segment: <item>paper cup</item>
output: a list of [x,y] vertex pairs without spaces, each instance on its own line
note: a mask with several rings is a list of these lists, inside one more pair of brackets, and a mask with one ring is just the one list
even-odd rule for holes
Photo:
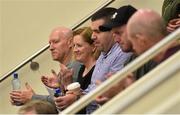
[[81,94],[80,93],[80,86],[79,82],[75,82],[70,84],[67,86],[68,93],[69,92],[71,92],[76,94],[77,95]]

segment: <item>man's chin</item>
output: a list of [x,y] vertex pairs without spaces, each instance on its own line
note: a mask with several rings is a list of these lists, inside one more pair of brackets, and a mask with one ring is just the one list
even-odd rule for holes
[[98,52],[99,51],[102,51],[104,49],[101,47],[97,47]]
[[133,50],[128,48],[125,48],[121,47],[122,51],[128,53],[129,52],[133,52]]
[[100,47],[100,44],[96,43],[95,45],[94,43],[95,47],[98,47],[96,48]]
[[58,58],[53,57],[51,58],[55,61],[58,61]]

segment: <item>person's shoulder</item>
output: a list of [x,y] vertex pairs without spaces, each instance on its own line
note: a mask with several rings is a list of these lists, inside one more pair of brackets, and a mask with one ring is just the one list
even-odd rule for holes
[[130,63],[137,58],[137,54],[136,56],[133,52],[132,54],[126,61],[124,65],[126,65]]
[[157,62],[153,60],[149,60],[146,64],[145,62],[145,67],[150,69],[154,68],[159,64]]
[[[129,59],[129,58],[133,58],[133,59],[137,57],[133,55],[133,53],[131,52],[123,52],[121,48],[119,48],[116,53],[116,57],[119,58],[125,58]],[[132,57],[131,57],[132,55],[134,56]]]
[[123,52],[121,49],[120,45],[117,43],[115,43],[112,47],[110,51],[113,56],[115,54],[116,55]]
[[78,61],[74,60],[73,60],[71,61],[67,64],[68,69],[69,68],[73,68],[80,67],[82,65],[84,65]]

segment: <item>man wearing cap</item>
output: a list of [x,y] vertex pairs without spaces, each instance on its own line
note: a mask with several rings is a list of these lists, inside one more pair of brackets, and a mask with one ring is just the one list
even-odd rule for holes
[[[109,29],[111,29],[112,34],[113,32],[113,37],[119,44],[122,50],[122,51],[127,52],[132,52],[133,54],[130,59],[129,60],[128,59],[126,64],[127,64],[134,60],[137,56],[135,53],[133,53],[133,50],[131,42],[127,39],[127,35],[126,30],[127,23],[131,16],[137,11],[133,6],[129,5],[125,6],[123,6],[118,9],[116,13],[114,13],[113,17],[110,22],[103,25],[98,28],[102,31]],[[127,77],[105,93],[104,92],[103,96],[97,97],[96,100],[98,103],[102,104],[108,100],[110,98],[111,98],[121,91],[123,90],[135,81],[135,79],[138,79],[146,73],[150,71],[150,70],[156,66],[156,63],[151,61],[141,67],[131,75],[127,76]]]
[[[121,7],[117,10],[117,12],[116,17],[114,18],[108,23],[104,25],[100,26],[100,30],[102,30],[106,28],[110,28],[113,30],[111,30],[113,34],[114,38],[119,44],[121,48],[124,52],[133,52],[133,54],[130,59],[131,60],[128,60],[126,64],[130,62],[136,58],[137,56],[133,50],[131,42],[128,40],[127,36],[127,32],[126,28],[128,20],[130,19],[133,14],[137,11],[133,6],[129,5]],[[138,79],[142,76],[149,71],[149,69],[154,67],[156,64],[156,63],[149,61],[151,62],[147,63],[149,65],[144,66],[144,69],[138,70],[136,71],[135,75],[137,76],[134,76]]]
[[137,11],[133,6],[129,5],[125,6],[123,6],[118,9],[117,12],[114,13],[110,22],[103,25],[99,27],[100,31],[106,31],[107,29],[111,30],[112,34],[113,32],[113,37],[115,40],[116,41],[120,44],[121,49],[125,52],[132,52],[132,46],[131,44],[126,37],[126,25],[129,19],[132,15],[133,14]]
[[[96,65],[92,75],[91,82],[91,83],[86,90],[87,93],[95,89],[96,87],[96,81],[98,80],[102,82],[105,81],[108,74],[116,72],[120,70],[124,67],[124,62],[125,64],[126,60],[132,55],[128,53],[124,53],[119,46],[119,44],[115,41],[114,40],[111,32],[107,28],[107,30],[102,32],[102,31],[99,30],[99,26],[100,26],[110,21],[110,20],[112,16],[116,11],[116,9],[114,8],[105,8],[97,12],[92,16],[91,20],[91,24],[90,26],[93,31],[92,38],[94,41],[95,45],[97,48],[97,49],[101,51],[101,53],[97,61],[96,60]],[[86,109],[87,109],[87,114],[88,114],[94,111],[97,107],[97,106],[96,102],[92,102]]]

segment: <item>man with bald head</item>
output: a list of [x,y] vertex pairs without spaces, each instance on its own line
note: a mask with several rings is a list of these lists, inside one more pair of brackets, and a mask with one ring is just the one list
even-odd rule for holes
[[72,47],[72,42],[71,42],[73,35],[72,36],[72,31],[70,29],[63,27],[57,27],[59,28],[55,28],[51,33],[49,38],[49,42],[50,48],[48,49],[52,52],[51,53],[53,60],[57,61],[61,63],[67,64],[68,58],[72,57],[70,56],[72,55],[68,55],[72,53],[71,49]]
[[[127,32],[128,38],[132,44],[133,45],[133,49],[137,55],[140,55],[149,49],[160,41],[165,37],[166,37],[167,33],[166,27],[164,21],[159,14],[152,10],[146,9],[140,9],[131,17],[127,25]],[[166,49],[152,59],[158,63],[160,63],[172,55],[180,49],[180,47],[179,42],[174,42]]]
[[131,17],[127,25],[127,32],[128,38],[131,42],[133,46],[133,49],[137,55],[139,55],[143,53],[157,43],[161,40],[167,35],[166,28],[166,27],[163,20],[159,14],[151,10],[147,9],[140,9]]
[[[68,73],[72,74],[72,70],[68,69],[71,68],[73,68],[73,77],[76,79],[80,65],[81,64],[72,60],[72,50],[73,46],[72,41],[73,34],[71,29],[64,27],[58,27],[54,29],[53,30],[50,35],[49,40],[49,46],[50,44],[49,50],[51,51],[51,55],[54,61],[58,61],[60,63],[60,67],[64,69],[63,71],[67,71],[65,72]],[[35,94],[32,88],[26,82],[26,89],[19,91],[13,91],[10,93],[11,103],[14,104],[16,104],[13,102],[17,101],[23,104],[32,99],[35,99],[46,100],[54,104],[54,101],[50,95],[41,95]],[[49,88],[53,88],[58,87],[57,80],[57,76],[60,75],[61,72],[57,75],[53,69],[52,72],[52,76],[50,77],[46,76],[42,76],[42,80],[45,85],[51,87]],[[51,80],[51,82],[48,81]],[[61,87],[63,87],[62,85]]]
[[[73,45],[72,41],[73,37],[73,34],[71,29],[64,27],[58,27],[54,29],[53,29],[50,35],[49,40],[49,45],[50,45],[49,49],[51,52],[51,53],[53,60],[58,61],[60,64],[61,69],[62,70],[70,73],[72,72],[67,69],[72,67],[76,70],[73,76],[74,80],[76,80],[78,72],[77,73],[77,68],[80,69],[76,66],[80,66],[78,65],[80,64],[75,61],[73,61],[73,55],[72,57],[73,49],[72,51]],[[45,84],[46,85],[50,87],[55,88],[59,86],[51,86],[54,84],[50,84],[47,80],[48,77],[43,76],[42,79],[42,80]],[[57,76],[56,75],[54,71],[52,71],[53,75]],[[62,84],[67,85],[70,83],[65,84],[64,83]],[[59,74],[63,72],[61,71]],[[74,67],[75,65],[75,69]],[[55,83],[54,85],[56,85]]]

